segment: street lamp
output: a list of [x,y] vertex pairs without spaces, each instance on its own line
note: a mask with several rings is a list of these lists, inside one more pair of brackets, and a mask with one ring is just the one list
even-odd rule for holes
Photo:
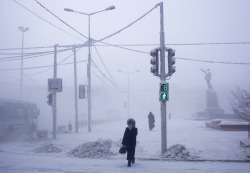
[[25,27],[21,26],[18,28],[22,33],[22,50],[21,65],[20,80],[20,100],[22,100],[22,94],[23,80],[23,54],[24,40],[24,33],[30,29],[28,27],[24,28]]
[[130,111],[130,107],[129,103],[130,99],[129,95],[130,93],[130,75],[140,71],[141,70],[138,70],[130,72],[126,72],[119,70],[117,70],[117,71],[127,75],[128,77],[128,90],[127,95],[128,109],[128,119],[129,117]]
[[92,15],[106,11],[115,9],[115,6],[113,5],[111,6],[106,8],[106,9],[90,13],[85,13],[73,10],[74,9],[64,8],[65,11],[69,12],[73,12],[85,15],[89,16],[88,17],[88,60],[87,69],[88,85],[87,89],[88,95],[88,132],[91,132],[91,53],[90,49],[91,45],[90,30],[90,18]]

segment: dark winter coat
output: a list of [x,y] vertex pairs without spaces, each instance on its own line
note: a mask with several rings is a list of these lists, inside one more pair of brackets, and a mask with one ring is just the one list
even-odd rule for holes
[[153,114],[150,112],[148,116],[149,128],[151,130],[155,127],[154,122],[155,124],[155,119]]
[[134,158],[135,152],[136,142],[136,138],[138,131],[136,127],[132,127],[132,128],[130,131],[128,127],[125,130],[122,142],[123,145],[126,145],[127,151],[127,160],[132,160],[136,159]]

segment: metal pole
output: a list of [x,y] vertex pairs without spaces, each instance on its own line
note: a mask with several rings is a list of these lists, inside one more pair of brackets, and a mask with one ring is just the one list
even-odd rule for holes
[[127,76],[128,74],[128,92],[127,96],[128,100],[128,119],[130,115],[129,116],[130,112],[130,95],[129,97],[130,93],[130,75],[128,72]]
[[21,61],[21,65],[20,80],[20,99],[21,101],[23,96],[22,95],[23,81],[23,54],[24,50],[23,52],[24,46],[24,32],[28,31],[30,29],[28,27],[24,28],[22,27],[24,26],[20,26],[19,29],[22,33],[22,52]]
[[[160,53],[161,69],[161,73],[160,80],[161,78],[161,83],[164,83],[165,81],[165,45],[164,27],[164,21],[163,6],[163,2],[161,2],[160,5]],[[167,121],[166,117],[167,109],[166,102],[162,102],[161,100],[161,140],[162,142],[161,151],[163,155],[166,151],[167,147],[167,125],[166,127]]]
[[91,53],[90,48],[91,44],[90,31],[90,15],[88,15],[88,21],[89,25],[88,26],[89,30],[88,28],[89,32],[89,38],[88,53],[88,69],[87,67],[88,75],[88,132],[91,132]]
[[76,49],[75,47],[73,48],[74,54],[74,77],[75,93],[75,132],[78,133],[78,106],[77,91],[77,73],[76,58]]
[[[52,94],[53,101],[52,102],[53,121],[53,139],[56,139],[56,126],[57,122],[56,124],[57,114],[56,99],[56,91],[53,91]],[[56,79],[57,77],[57,45],[54,45],[54,71],[53,78]]]
[[248,139],[250,139],[250,123],[248,123]]
[[22,31],[22,52],[21,63],[21,67],[20,82],[20,100],[22,100],[22,94],[23,80],[23,54],[24,40],[24,31]]

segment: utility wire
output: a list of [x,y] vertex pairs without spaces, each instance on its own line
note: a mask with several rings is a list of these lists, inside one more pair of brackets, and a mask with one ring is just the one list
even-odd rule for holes
[[[244,65],[250,65],[250,63],[240,62],[228,62],[218,61],[204,60],[196,59],[186,58],[176,57],[177,59],[191,61],[203,62],[208,63],[212,63],[227,64]],[[12,61],[19,60],[22,58],[16,58],[21,56],[12,56],[14,57],[10,57],[0,58],[0,62],[7,61]],[[26,59],[39,57],[52,54],[55,52],[51,51],[46,51],[48,52],[52,52],[50,53],[44,54],[40,53],[40,55],[33,56],[29,55],[24,56],[23,58]],[[148,52],[144,52],[136,50],[124,48],[122,46],[122,49],[124,49],[137,52],[137,53],[141,53],[149,55],[149,53]],[[64,49],[63,50],[59,50],[57,51],[58,53],[69,50],[71,49]],[[64,61],[73,55],[72,53],[71,56],[67,57]],[[13,58],[10,60],[8,60],[8,58]],[[118,47],[117,45],[113,45],[113,46]],[[45,70],[46,71],[51,69],[52,68]],[[78,48],[77,52],[79,50]],[[34,55],[36,54],[35,52]],[[37,54],[39,54],[38,52]]]
[[93,74],[106,86],[112,89],[114,89],[112,87],[105,82],[96,74],[94,70],[92,70]]
[[[28,67],[22,69],[24,70],[28,70],[37,69],[51,67],[53,68],[53,65],[45,65],[43,66]],[[19,68],[12,68],[10,69],[0,69],[1,72],[8,71],[13,71],[22,70]],[[75,62],[71,62],[69,63],[57,64],[60,65],[69,65],[74,63]],[[75,63],[80,63],[88,61],[86,60],[82,61],[78,61]],[[27,75],[31,75],[29,74],[24,74]]]
[[67,23],[57,16],[47,8],[39,2],[37,0],[33,0],[36,2],[43,8],[48,12],[51,14],[63,23],[76,32],[85,38],[88,39],[88,37],[87,37],[72,27]]
[[[34,75],[43,73],[52,69],[53,67],[52,65],[50,68],[43,70],[42,71],[31,74],[26,74],[29,75]],[[61,64],[75,54],[73,53],[71,54],[67,57],[58,63],[57,65],[60,65]],[[82,48],[79,48],[75,51],[77,52]],[[87,60],[83,61],[84,62]],[[79,60],[79,62],[80,62],[80,61]]]
[[61,31],[77,39],[81,41],[82,41],[84,40],[80,39],[77,37],[62,29],[52,23],[38,15],[32,11],[30,10],[26,7],[21,4],[15,0],[11,0],[13,1],[17,4],[25,9],[31,13],[44,21],[49,24]]
[[[1,63],[3,61],[13,61],[17,60],[26,59],[34,58],[48,55],[54,54],[54,51],[47,51],[49,52],[37,53],[29,54],[22,56],[23,55],[17,56],[8,57],[0,58]],[[60,53],[66,51],[68,50],[58,50],[57,53]]]
[[[21,57],[22,55],[25,56],[34,55],[46,53],[51,53],[52,52],[53,53],[55,51],[44,51],[42,52],[27,52],[23,53],[23,54],[19,52],[18,53],[14,52],[16,53],[0,53],[0,55],[19,55],[16,57]],[[62,50],[57,50],[58,52],[62,51],[66,51],[71,49],[60,49]],[[9,56],[8,58],[10,58]]]
[[101,42],[106,39],[109,38],[110,38],[115,35],[130,27],[137,22],[146,16],[155,9],[156,9],[159,4],[156,5],[151,9],[143,15],[128,25],[126,26],[114,33],[109,35],[110,36],[107,36],[101,39],[96,41],[97,42]]
[[[167,46],[197,46],[214,45],[245,45],[250,44],[250,42],[206,42],[202,43],[202,42],[200,43],[168,43],[164,45]],[[135,44],[113,44],[119,46],[133,47],[137,47],[152,46],[160,46],[160,44],[152,43],[142,44],[138,44],[139,43]],[[105,45],[95,44],[95,46],[100,47],[109,46],[113,46],[111,45],[107,45],[109,44]]]
[[106,86],[112,89],[113,90],[123,93],[126,93],[126,90],[125,92],[117,89],[112,88],[112,87],[105,82],[104,83],[104,79],[103,81],[100,76],[96,75],[98,74],[94,72],[96,71],[92,70],[93,74]]
[[250,65],[250,63],[244,63],[230,62],[216,61],[206,60],[192,59],[187,58],[175,57],[178,59],[190,61],[204,62],[208,63],[223,64],[229,64],[233,65],[231,64],[236,65]]
[[118,88],[115,83],[104,74],[96,64],[93,60],[92,58],[92,62],[91,65],[96,69],[97,69],[100,74],[105,78],[117,89]]
[[[172,46],[170,45],[179,46],[197,46],[214,45],[246,45],[250,44],[250,42],[246,42],[248,41],[244,42],[213,42],[189,43],[169,43],[164,45],[167,46]],[[153,43],[141,44],[136,43],[134,44],[107,44],[107,42],[104,46],[104,44],[96,44],[94,45],[98,47],[113,46],[118,46],[135,47],[154,46],[160,46],[160,44]],[[54,48],[54,46],[45,46],[43,47],[27,47],[22,49],[39,49]],[[0,51],[16,50],[20,50],[23,48],[2,48]],[[5,53],[0,53],[0,54],[4,54]],[[9,54],[11,54],[10,52]]]
[[118,87],[122,88],[114,79],[109,71],[102,58],[101,57],[101,56],[95,45],[94,46],[94,47],[98,55],[98,56],[102,63],[104,67],[109,75],[111,79]]
[[39,47],[31,47],[17,48],[1,48],[0,51],[5,51],[12,50],[10,51],[15,50],[28,49],[45,49],[54,48],[54,46],[42,46],[44,47],[41,46]]
[[[142,53],[146,53],[142,51],[135,50],[128,48],[123,47],[114,45],[112,44],[102,42],[103,40],[113,37],[115,35],[116,35],[126,29],[130,27],[137,22],[143,18],[151,12],[156,8],[158,8],[156,7],[160,5],[158,4],[156,5],[151,9],[143,15],[128,25],[124,27],[116,32],[105,37],[99,40],[93,40],[95,41],[91,44],[93,44],[97,42],[101,42],[105,44],[107,44],[111,46],[113,46],[124,49],[133,51]],[[35,1],[51,14],[57,18],[59,20],[68,26],[69,26],[69,25],[53,13],[50,11],[44,6],[36,0],[33,1]],[[79,34],[83,36],[88,39],[88,38],[70,26],[70,28],[77,32]]]

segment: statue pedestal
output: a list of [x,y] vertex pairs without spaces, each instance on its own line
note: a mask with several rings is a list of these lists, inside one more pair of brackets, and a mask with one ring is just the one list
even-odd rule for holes
[[206,97],[207,95],[206,102],[207,100],[206,105],[207,107],[205,111],[208,113],[210,119],[215,118],[219,118],[220,116],[220,115],[224,114],[224,109],[221,109],[219,106],[218,98],[217,97],[217,93],[212,89],[208,89],[206,93],[207,94]]
[[219,105],[218,99],[217,97],[217,93],[212,89],[207,89],[206,94],[206,109],[204,111],[198,112],[195,114],[195,118],[197,119],[204,120],[213,119],[228,118],[232,118],[232,116],[224,113],[224,109],[220,108]]
[[207,108],[214,107],[219,107],[219,105],[217,95],[215,91],[216,90],[210,89],[208,89],[206,93],[206,104]]

